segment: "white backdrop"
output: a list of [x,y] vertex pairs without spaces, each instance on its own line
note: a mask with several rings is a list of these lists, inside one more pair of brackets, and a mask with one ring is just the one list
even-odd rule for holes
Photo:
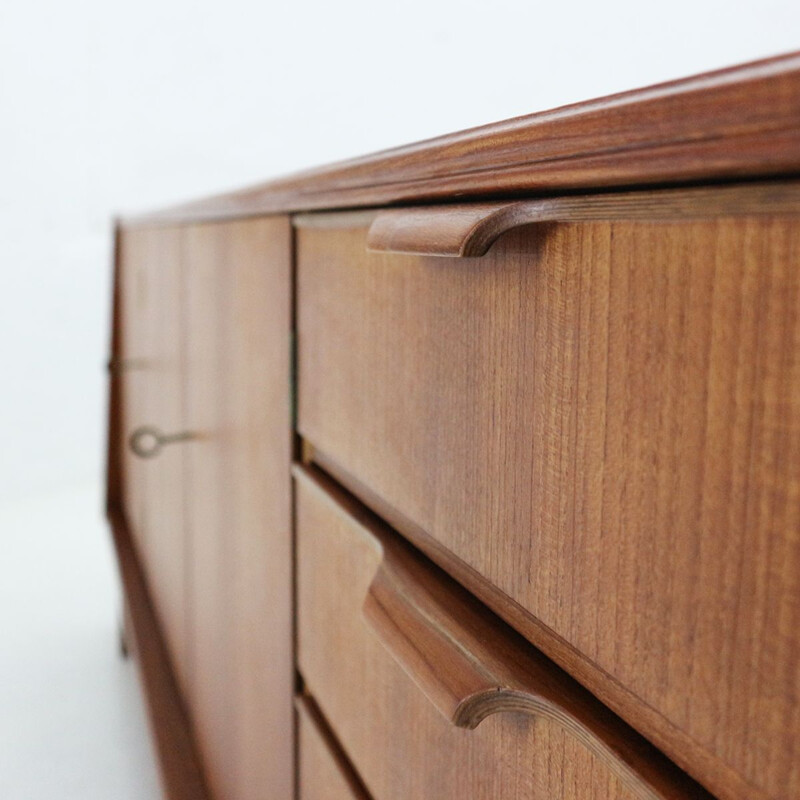
[[579,3],[487,2],[416,0],[386,4],[363,0],[294,3],[145,0],[123,3],[95,0],[0,0],[0,386],[0,504],[21,496],[99,480],[103,447],[104,377],[109,291],[110,217],[117,211],[139,210],[234,187],[304,167],[466,127],[798,48],[800,5],[796,0],[770,0],[738,5],[730,0],[678,0],[663,5],[617,0]]

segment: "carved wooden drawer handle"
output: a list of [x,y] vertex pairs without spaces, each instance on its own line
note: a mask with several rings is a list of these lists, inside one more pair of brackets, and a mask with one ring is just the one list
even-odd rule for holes
[[542,716],[556,723],[590,749],[638,798],[699,800],[712,797],[681,770],[575,681],[394,533],[377,525],[369,528],[377,540],[384,557],[369,589],[363,610],[366,620],[393,657],[441,713],[457,727],[472,729],[491,714],[511,712]]
[[800,204],[800,186],[789,182],[752,187],[747,193],[736,187],[721,187],[667,190],[648,194],[637,192],[557,197],[548,199],[389,209],[379,211],[372,220],[367,237],[368,251],[416,255],[458,257],[482,257],[501,235],[517,227],[535,223],[650,220],[670,221],[771,214],[786,208],[787,203]]
[[142,458],[155,458],[164,446],[197,438],[196,433],[185,431],[169,434],[164,433],[154,426],[144,425],[134,430],[129,439],[129,446],[133,453]]
[[378,212],[371,225],[367,237],[367,249],[374,252],[388,252],[404,254],[457,257],[474,257],[484,255],[496,239],[503,233],[520,225],[535,221],[528,212],[528,203],[496,203],[426,208],[394,209]]

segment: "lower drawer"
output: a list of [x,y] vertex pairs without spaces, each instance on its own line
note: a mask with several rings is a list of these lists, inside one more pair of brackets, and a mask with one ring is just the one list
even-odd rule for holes
[[296,499],[298,586],[298,660],[301,673],[371,794],[378,800],[513,798],[517,800],[624,800],[702,798],[710,796],[582,688],[402,540],[320,474],[298,469]]

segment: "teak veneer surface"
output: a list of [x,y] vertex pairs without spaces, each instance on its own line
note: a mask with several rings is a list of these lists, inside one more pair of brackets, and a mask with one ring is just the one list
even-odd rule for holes
[[[291,305],[291,227],[287,216],[216,224],[119,230],[119,345],[111,363],[118,400],[109,461],[122,466],[109,472],[109,507],[128,519],[182,696],[186,702],[206,777],[215,800],[259,800],[267,796],[290,797],[294,787],[291,496],[290,470],[292,439],[289,390]],[[166,433],[189,432],[192,439],[165,446],[155,458],[140,459],[127,446],[132,431],[149,424]]]
[[114,505],[109,508],[109,520],[121,579],[125,594],[128,639],[125,643],[138,662],[140,677],[147,705],[148,716],[160,769],[160,777],[165,800],[213,800],[204,778],[197,750],[192,736],[190,722],[175,679],[175,674],[147,588],[130,531],[118,506]]
[[800,54],[779,57],[497,123],[335,164],[242,190],[128,219],[127,224],[228,218],[300,210],[446,201],[627,186],[657,185],[800,173]]
[[124,593],[124,648],[136,657],[158,760],[164,796],[169,800],[211,800],[201,767],[188,716],[168,650],[145,579],[136,544],[125,514],[123,384],[119,363],[123,362],[123,342],[132,331],[126,331],[124,324],[123,249],[121,231],[117,230],[115,235],[108,419],[106,509]]
[[183,268],[180,227],[126,230],[120,234],[120,260],[122,295],[122,322],[125,331],[120,350],[112,367],[122,376],[122,442],[125,502],[124,507],[181,691],[187,692],[189,664],[189,629],[186,572],[187,568],[183,484],[185,447],[166,447],[157,459],[145,460],[133,455],[128,445],[129,436],[142,425],[155,424],[165,432],[179,431],[184,427],[183,402],[185,371],[182,292],[183,288]]
[[323,466],[582,681],[709,789],[727,800],[789,800],[800,794],[800,538],[800,216],[789,208],[773,216],[692,221],[648,220],[533,225],[505,234],[483,258],[452,259],[368,253],[363,214],[298,229],[299,430]]
[[186,443],[186,515],[190,554],[188,575],[193,623],[192,668],[188,697],[197,738],[215,800],[258,800],[291,797],[294,785],[291,498],[290,469],[292,438],[288,387],[291,304],[291,229],[286,216],[187,228],[184,232],[187,361],[186,378],[186,428],[199,434],[199,440]]
[[[169,798],[236,800],[294,797],[295,772],[291,504],[292,392],[298,397],[302,450],[721,800],[793,800],[800,795],[800,323],[800,238],[795,177],[800,175],[800,57],[797,53],[432,139],[124,221],[117,227],[109,421],[108,506]],[[406,638],[379,630],[360,612],[382,558],[360,525],[307,485],[298,498],[301,665],[336,733],[324,742],[301,705],[300,765],[311,793],[345,792],[330,772],[338,735],[378,799],[509,796],[551,798],[641,800],[643,786],[621,781],[604,759],[545,715],[495,714],[470,731],[452,727],[506,701],[485,697],[484,674],[467,669],[439,686],[409,678],[418,655]],[[196,437],[167,447],[154,460],[133,459],[126,444],[133,429],[146,424]],[[290,326],[297,313],[298,388],[291,383]],[[453,687],[478,686],[476,705]],[[327,211],[296,216],[296,241],[286,213]],[[354,797],[366,793],[351,773]]]

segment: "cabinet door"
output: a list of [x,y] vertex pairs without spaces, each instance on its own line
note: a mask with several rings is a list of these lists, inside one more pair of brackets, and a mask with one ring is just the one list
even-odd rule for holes
[[117,362],[112,366],[121,372],[122,418],[123,503],[128,525],[138,550],[139,557],[143,559],[146,546],[146,508],[148,471],[146,462],[133,455],[128,445],[129,436],[143,421],[151,417],[147,392],[147,371],[152,365],[152,336],[154,312],[151,262],[158,242],[152,229],[136,228],[122,231],[120,241],[121,324],[122,332]]
[[290,481],[291,435],[289,390],[290,276],[290,225],[286,216],[188,227],[185,233],[184,266],[187,348],[186,402],[189,426],[199,437],[187,446],[187,514],[191,568],[192,650],[189,701],[196,737],[212,792],[220,800],[291,797],[293,782]]
[[127,517],[180,688],[186,688],[187,641],[186,570],[183,482],[185,447],[176,445],[162,447],[153,457],[145,458],[134,455],[129,440],[144,428],[153,428],[165,434],[173,434],[184,430],[182,389],[183,371],[181,229],[167,227],[129,228],[122,236],[123,333],[121,362],[116,366],[123,370],[123,426],[125,461],[125,504]]

